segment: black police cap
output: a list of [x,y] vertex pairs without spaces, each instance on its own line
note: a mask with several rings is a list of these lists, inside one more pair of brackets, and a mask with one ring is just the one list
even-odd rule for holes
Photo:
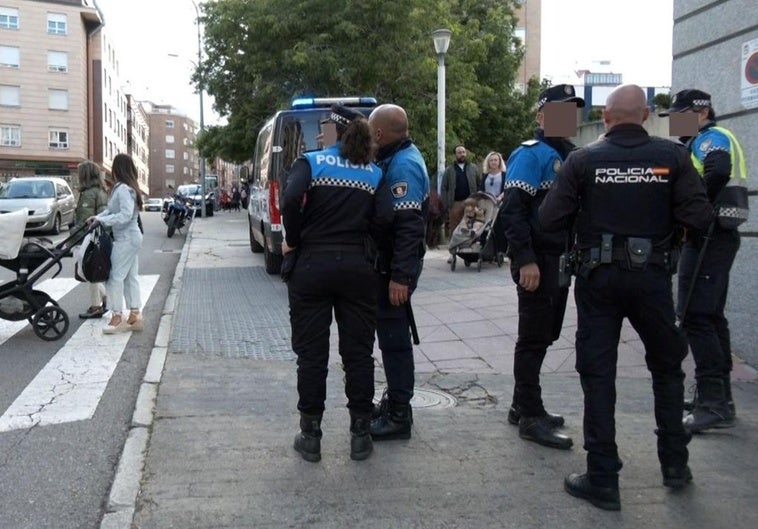
[[696,89],[687,89],[677,92],[673,97],[671,107],[663,112],[659,113],[660,116],[668,116],[670,113],[681,112],[691,108],[697,109],[711,107],[711,95],[703,91]]
[[585,106],[585,101],[580,97],[576,96],[575,90],[573,86],[568,84],[559,84],[548,88],[541,92],[538,99],[538,110],[541,110],[546,103],[551,102],[573,102],[577,103],[577,107],[582,108]]
[[363,117],[363,113],[341,105],[336,104],[331,106],[331,113],[325,121],[336,123],[338,131],[344,132],[352,121],[360,117]]

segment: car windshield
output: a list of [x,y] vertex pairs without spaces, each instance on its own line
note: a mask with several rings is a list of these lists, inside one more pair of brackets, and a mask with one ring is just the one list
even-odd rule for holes
[[200,186],[197,184],[190,185],[183,185],[179,186],[177,190],[177,194],[184,196],[190,196],[200,194]]
[[54,184],[50,181],[44,180],[24,180],[22,181],[12,181],[6,184],[0,191],[0,198],[5,199],[38,198],[55,198]]
[[147,202],[147,203],[152,204],[161,204],[162,202],[162,200],[158,198],[149,198]]

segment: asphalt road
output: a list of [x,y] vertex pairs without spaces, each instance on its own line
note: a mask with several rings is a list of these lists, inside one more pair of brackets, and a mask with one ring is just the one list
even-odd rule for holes
[[[169,240],[159,213],[142,213],[146,232],[140,259],[140,276],[158,276],[145,307],[145,331],[132,336],[126,345],[91,418],[63,423],[0,431],[0,529],[97,529],[99,524],[130,423],[139,386],[154,342],[159,320],[185,238],[179,233]],[[0,325],[0,414],[6,413],[46,366],[61,355],[64,348],[80,349],[87,346],[73,344],[72,338],[83,323],[76,315],[89,305],[87,285],[77,284],[57,301],[70,317],[70,328],[64,337],[54,342],[44,342],[36,336],[29,325],[14,334]],[[54,281],[64,283],[73,276],[72,259],[64,259],[62,273]],[[0,272],[0,281],[4,284],[16,276],[4,267]],[[61,240],[69,235],[65,230],[56,240]],[[67,373],[61,373],[61,379],[66,383]],[[10,323],[0,319],[2,325]]]

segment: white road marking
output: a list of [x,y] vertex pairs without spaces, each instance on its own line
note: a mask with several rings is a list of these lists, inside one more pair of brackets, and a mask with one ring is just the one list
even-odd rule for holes
[[[71,290],[82,283],[72,278],[50,278],[34,286],[34,290],[41,290],[49,294],[51,298],[57,301],[67,294]],[[11,321],[0,319],[0,345],[9,339],[18,332],[29,324],[28,320],[15,321]],[[1,299],[0,303],[4,303]]]
[[[104,320],[86,320],[72,336],[16,399],[0,418],[0,432],[29,428],[38,425],[47,425],[86,420],[92,418],[128,342],[131,333],[104,335],[101,329],[108,323]],[[143,303],[147,301],[158,280],[158,274],[139,277]]]

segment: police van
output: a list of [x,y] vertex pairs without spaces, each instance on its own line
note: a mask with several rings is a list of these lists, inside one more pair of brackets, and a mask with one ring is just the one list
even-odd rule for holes
[[354,108],[368,115],[378,102],[372,97],[344,97],[340,98],[298,98],[293,100],[289,109],[278,111],[265,122],[258,135],[249,176],[249,198],[248,213],[250,246],[253,253],[264,253],[265,269],[270,274],[278,274],[281,268],[282,256],[283,229],[280,206],[287,175],[293,163],[302,152],[320,149],[316,139],[320,132],[320,123],[328,117],[333,103]]

